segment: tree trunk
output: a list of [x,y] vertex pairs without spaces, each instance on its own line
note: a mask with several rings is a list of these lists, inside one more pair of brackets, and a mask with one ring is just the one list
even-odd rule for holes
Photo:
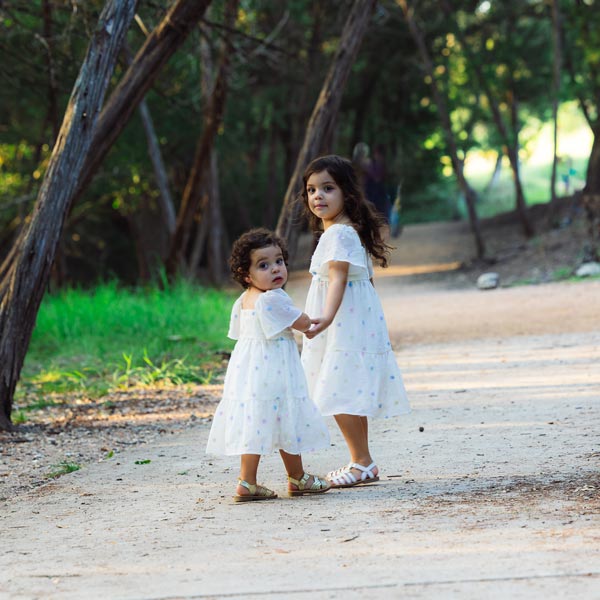
[[561,71],[561,64],[562,60],[561,55],[560,32],[561,30],[559,0],[552,0],[553,49],[553,96],[552,103],[553,125],[553,157],[550,189],[551,195],[549,214],[549,222],[552,223],[556,210],[556,203],[557,199],[556,186],[558,154],[557,150],[558,140],[558,110],[560,93]]
[[126,217],[131,233],[132,238],[135,244],[136,255],[138,262],[138,271],[140,279],[144,281],[157,280],[160,275],[160,271],[164,263],[164,259],[169,247],[170,238],[163,219],[161,209],[157,204],[154,199],[145,194],[141,195],[137,209]]
[[[205,186],[208,197],[208,211],[199,210],[202,223],[208,231],[208,266],[210,280],[218,286],[222,284],[226,272],[225,251],[224,253],[225,228],[222,213],[219,190],[218,159],[214,144],[211,149],[205,174]],[[201,38],[202,94],[206,106],[210,107],[210,101],[216,81],[212,56],[210,46],[206,38],[208,34],[208,28],[204,28],[205,36]],[[227,25],[234,26],[237,8],[233,6],[226,9],[229,16]],[[231,53],[231,49],[226,49],[227,53]],[[210,228],[205,226],[210,224]]]
[[433,64],[428,52],[423,35],[414,18],[414,9],[408,5],[406,0],[398,0],[403,11],[412,36],[417,46],[426,72],[431,81],[432,94],[439,113],[454,171],[458,181],[459,187],[464,196],[468,211],[470,227],[473,234],[478,258],[485,258],[485,247],[481,232],[480,224],[476,209],[477,196],[464,175],[464,166],[458,155],[458,148],[451,124],[450,115],[446,103],[439,90],[435,76]]
[[344,27],[337,51],[314,108],[307,127],[302,147],[297,158],[296,164],[285,195],[277,226],[277,233],[287,239],[289,251],[292,256],[296,249],[299,231],[297,226],[303,205],[295,200],[302,185],[302,174],[307,165],[316,155],[323,142],[323,137],[326,133],[328,124],[336,117],[347,80],[376,4],[376,0],[355,0]]
[[16,243],[17,251],[0,284],[0,429],[12,429],[10,418],[14,394],[37,315],[48,281],[57,246],[86,157],[91,147],[94,129],[120,48],[135,12],[136,0],[108,0],[103,10],[75,84],[51,158],[39,192],[29,226],[23,230]]
[[[474,72],[479,85],[488,100],[494,121],[504,145],[509,149],[507,153],[513,174],[513,180],[515,184],[516,200],[516,207],[524,233],[527,237],[531,237],[534,232],[526,210],[526,204],[520,180],[518,157],[518,151],[516,154],[510,150],[512,146],[508,132],[500,111],[499,105],[492,92],[479,63],[474,57],[459,25],[454,21],[454,12],[449,0],[441,0],[442,8],[447,18],[455,22],[454,30],[460,42],[466,57]],[[518,139],[516,143],[518,148]]]
[[227,90],[227,80],[232,49],[230,32],[235,22],[239,0],[228,0],[225,10],[225,35],[221,52],[218,71],[209,105],[205,115],[205,122],[203,131],[198,143],[192,168],[186,185],[177,219],[176,228],[167,262],[167,272],[171,278],[175,276],[179,270],[184,270],[184,256],[195,215],[200,205],[202,195],[203,177],[209,164],[211,152],[214,146],[216,136],[223,120]]
[[582,192],[582,198],[588,224],[588,239],[584,249],[584,261],[596,261],[600,259],[600,125],[597,125],[592,128],[593,136],[593,141],[592,148],[589,160],[585,186]]
[[[271,228],[275,226],[277,217],[276,210],[276,204],[278,201],[275,185],[268,184],[264,195],[266,202],[263,206],[262,215],[262,219],[268,228]],[[268,143],[268,165],[277,165],[277,149],[278,151],[277,138],[275,128],[271,128]]]
[[217,155],[213,147],[210,157],[209,173],[206,180],[206,187],[208,194],[209,201],[208,208],[208,214],[203,217],[209,221],[210,226],[208,240],[209,245],[208,260],[209,274],[211,282],[219,287],[222,284],[226,273],[225,269],[226,261],[224,252],[225,242],[225,230],[221,208],[218,180],[218,166]]
[[600,121],[592,127],[593,141],[590,156],[587,167],[586,182],[583,193],[596,195],[600,194]]
[[[170,191],[167,173],[160,149],[160,145],[156,133],[150,112],[145,97],[140,101],[139,108],[139,113],[146,136],[148,147],[148,152],[153,168],[157,186],[159,190],[158,203],[165,227],[169,238],[173,235],[175,228],[176,218],[174,205]],[[126,41],[124,44],[123,53],[127,67],[130,67],[133,61]]]
[[511,73],[510,86],[510,106],[511,114],[512,134],[509,140],[512,144],[508,146],[508,155],[513,173],[513,180],[515,188],[515,202],[517,214],[519,217],[524,232],[527,237],[531,237],[534,233],[533,228],[528,216],[525,197],[520,175],[519,145],[519,138],[520,126],[518,120],[518,102],[513,79]]
[[487,193],[491,191],[495,185],[501,173],[503,154],[501,150],[497,154],[496,160],[493,172],[491,177],[489,181],[486,185],[484,189],[484,193]]
[[153,83],[161,69],[185,40],[187,36],[204,14],[211,0],[177,0],[157,27],[147,39],[108,100],[99,118],[92,144],[94,151],[87,157],[75,195],[75,201],[85,189],[108,152],[122,131],[140,102]]

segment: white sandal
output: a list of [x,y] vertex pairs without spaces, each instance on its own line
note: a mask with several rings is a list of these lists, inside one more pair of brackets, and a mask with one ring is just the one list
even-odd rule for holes
[[[365,485],[379,481],[379,476],[374,474],[373,470],[377,465],[373,462],[367,468],[357,463],[350,463],[346,466],[332,472],[328,473],[327,477],[333,488],[343,488],[352,487],[358,485]],[[351,469],[355,469],[361,472],[360,479],[357,479]]]

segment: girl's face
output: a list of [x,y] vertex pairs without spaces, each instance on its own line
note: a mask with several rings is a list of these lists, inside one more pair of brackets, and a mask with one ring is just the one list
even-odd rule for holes
[[250,254],[250,258],[251,262],[248,274],[244,280],[251,286],[263,291],[278,289],[282,287],[287,281],[287,269],[284,261],[283,254],[279,246],[274,245],[252,250]]
[[308,179],[306,185],[306,190],[309,208],[312,213],[322,220],[324,229],[335,223],[342,222],[345,216],[344,209],[344,201],[343,194],[341,189],[327,170],[311,174]]

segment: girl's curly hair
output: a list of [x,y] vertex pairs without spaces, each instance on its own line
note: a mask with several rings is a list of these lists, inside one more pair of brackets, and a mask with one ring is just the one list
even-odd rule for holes
[[318,233],[323,231],[321,219],[311,212],[308,205],[307,182],[312,174],[327,171],[341,189],[344,201],[344,211],[354,226],[363,244],[371,256],[378,260],[382,267],[388,267],[388,255],[392,248],[382,239],[381,228],[385,224],[385,220],[365,198],[352,163],[348,159],[335,155],[328,155],[314,159],[306,168],[303,175],[303,189],[301,194],[304,201],[304,206],[307,217],[314,232]]
[[255,228],[243,234],[234,242],[231,255],[229,259],[229,264],[233,278],[245,288],[249,288],[249,284],[244,280],[248,276],[251,263],[251,252],[254,250],[271,246],[277,246],[281,249],[284,261],[287,267],[288,261],[288,251],[284,240],[275,233],[265,228]]

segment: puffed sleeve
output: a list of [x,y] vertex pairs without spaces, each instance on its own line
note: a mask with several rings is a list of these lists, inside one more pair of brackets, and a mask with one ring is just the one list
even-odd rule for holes
[[229,330],[227,336],[231,339],[238,340],[240,332],[240,320],[242,300],[240,296],[234,304],[232,310],[230,320]]
[[273,338],[289,327],[301,316],[302,312],[299,308],[295,307],[291,299],[287,293],[280,289],[268,291],[262,294],[256,302],[255,308],[260,324],[267,339]]
[[318,244],[322,246],[319,250],[319,266],[322,267],[331,261],[336,261],[347,262],[358,267],[367,269],[367,255],[358,235],[353,227],[341,224],[335,224],[328,228],[322,235]]

